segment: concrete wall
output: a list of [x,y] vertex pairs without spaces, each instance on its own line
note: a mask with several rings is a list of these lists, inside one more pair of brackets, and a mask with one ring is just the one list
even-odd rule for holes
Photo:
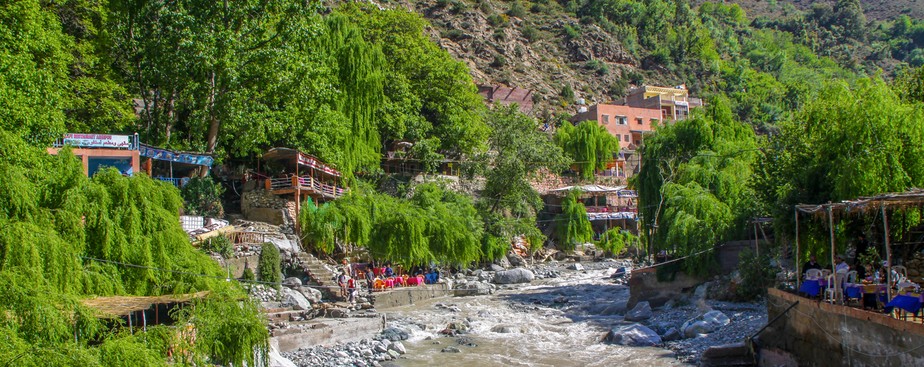
[[439,297],[448,296],[451,294],[448,284],[442,283],[415,287],[398,288],[382,293],[375,293],[374,300],[375,307],[379,310],[389,308],[410,305],[423,300]]
[[778,348],[791,353],[802,366],[924,366],[924,327],[921,323],[898,320],[882,314],[811,300],[775,289],[769,289],[768,302],[768,319],[772,320],[794,302],[800,301],[795,307],[767,328],[759,337],[760,347]]
[[[730,273],[738,268],[740,254],[743,250],[748,249],[755,251],[754,240],[742,240],[740,241],[730,241],[717,249],[717,256],[721,269],[721,273]],[[758,241],[758,246],[761,251],[767,251],[772,244],[762,239]]]
[[703,281],[697,278],[692,277],[682,272],[678,272],[673,281],[665,282],[658,282],[655,267],[641,270],[633,270],[629,279],[630,297],[627,306],[630,309],[635,306],[638,302],[648,301],[652,307],[657,307],[663,305],[669,300],[677,297],[686,292],[691,292],[693,288]]

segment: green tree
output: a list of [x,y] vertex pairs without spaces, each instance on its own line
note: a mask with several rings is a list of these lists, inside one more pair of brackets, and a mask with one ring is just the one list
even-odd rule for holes
[[[643,228],[651,232],[649,240],[653,250],[666,250],[681,256],[702,252],[727,239],[760,209],[757,204],[751,179],[757,155],[757,139],[749,127],[734,120],[726,99],[715,98],[705,113],[695,113],[693,118],[659,128],[653,136],[647,138],[642,148],[642,168],[633,181],[639,192],[639,206]],[[707,273],[713,260],[712,254],[707,253],[687,260],[685,265],[688,271],[699,274]]]
[[216,182],[210,177],[193,177],[181,190],[181,196],[186,204],[185,208],[187,213],[191,215],[197,215],[215,218],[222,218],[224,214],[221,198],[224,190],[220,183]]
[[261,251],[258,262],[258,272],[260,280],[264,282],[273,283],[278,285],[281,281],[282,274],[281,269],[281,259],[279,250],[273,243],[264,243],[261,247]]
[[558,241],[558,248],[563,251],[572,252],[578,244],[582,244],[592,242],[594,234],[584,204],[579,200],[581,193],[578,189],[568,193],[562,203],[562,213],[555,217],[556,233],[556,238]]
[[579,168],[580,176],[585,179],[593,179],[596,170],[606,169],[606,164],[613,160],[613,154],[619,150],[619,141],[595,120],[588,120],[580,123],[576,126],[569,123],[564,124],[555,132],[555,140],[565,153]]

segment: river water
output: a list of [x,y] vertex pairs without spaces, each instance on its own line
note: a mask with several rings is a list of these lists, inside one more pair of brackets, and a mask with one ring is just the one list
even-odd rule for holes
[[[527,285],[499,289],[494,295],[434,299],[387,311],[391,324],[410,331],[411,337],[404,344],[409,352],[396,361],[396,365],[409,367],[424,366],[673,366],[682,365],[669,350],[651,347],[630,347],[606,344],[601,342],[610,327],[621,324],[629,292],[626,286],[614,284],[608,277],[612,269],[581,271],[562,271],[562,277],[536,280]],[[439,333],[451,323],[465,324],[469,332],[451,337]],[[460,349],[459,353],[440,352],[450,346]]]

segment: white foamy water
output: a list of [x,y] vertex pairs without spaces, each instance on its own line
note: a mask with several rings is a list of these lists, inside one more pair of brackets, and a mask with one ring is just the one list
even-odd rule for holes
[[[626,286],[614,285],[606,279],[607,271],[589,271],[585,272],[565,272],[562,278],[538,280],[527,286],[500,290],[491,296],[455,297],[436,299],[386,311],[393,325],[409,330],[412,336],[404,343],[408,350],[407,354],[394,362],[401,366],[611,366],[675,366],[682,365],[669,350],[650,347],[630,347],[606,344],[601,342],[610,327],[621,323],[622,317],[615,314],[614,310],[623,310],[629,295]],[[449,324],[465,322],[470,326],[469,333],[450,337],[438,333]],[[443,353],[442,349],[450,346],[458,348],[461,353]],[[460,337],[465,344],[474,343],[478,346],[459,344]]]

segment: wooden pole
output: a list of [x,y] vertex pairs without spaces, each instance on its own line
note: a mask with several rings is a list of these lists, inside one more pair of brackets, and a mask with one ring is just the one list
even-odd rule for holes
[[891,300],[891,281],[892,283],[891,270],[892,265],[891,258],[891,251],[889,241],[889,233],[887,213],[883,203],[881,210],[883,218],[884,234],[884,243],[886,252],[887,276],[887,300]]
[[755,221],[753,222],[754,230],[754,241],[755,249],[757,257],[759,257],[759,246],[758,241],[757,222]]
[[795,222],[795,247],[796,251],[795,256],[795,265],[797,280],[797,287],[801,286],[800,258],[799,232],[799,215],[798,208],[794,208]]
[[832,264],[831,262],[832,269],[832,273],[836,274],[835,253],[836,249],[835,247],[835,243],[833,227],[833,215],[830,205],[826,209],[828,214],[829,220],[830,244],[831,242],[831,256]]

